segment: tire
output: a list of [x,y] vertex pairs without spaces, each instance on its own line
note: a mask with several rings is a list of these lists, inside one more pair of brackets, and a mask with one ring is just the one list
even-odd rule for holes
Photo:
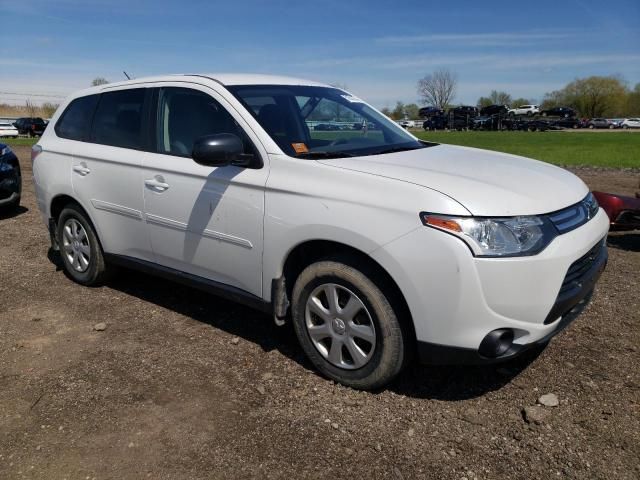
[[626,130],[630,129],[629,128],[629,126],[627,125],[623,125],[623,129]]
[[[383,387],[396,377],[408,361],[409,330],[403,327],[393,307],[384,284],[375,270],[366,266],[359,266],[349,257],[336,257],[319,261],[305,268],[295,282],[292,297],[292,314],[294,328],[299,342],[308,359],[325,376],[347,386],[357,389],[368,390]],[[329,301],[330,295],[338,299],[336,308]],[[311,337],[310,328],[316,328],[315,340]],[[349,317],[347,310],[358,312]],[[356,306],[350,309],[346,308],[353,302]],[[353,357],[349,352],[357,352]]]
[[21,171],[19,165],[15,165],[16,176],[14,180],[16,181],[18,187],[17,196],[11,202],[0,207],[0,212],[4,213],[5,212],[11,212],[15,210],[19,207],[21,198],[22,186],[22,180]]
[[[57,221],[57,239],[60,246],[60,252],[67,274],[77,283],[87,286],[98,286],[106,279],[107,271],[103,251],[92,224],[80,207],[70,204],[63,209]],[[77,228],[78,224],[84,232],[84,234]],[[70,228],[65,232],[66,227]],[[88,255],[86,248],[88,246]]]

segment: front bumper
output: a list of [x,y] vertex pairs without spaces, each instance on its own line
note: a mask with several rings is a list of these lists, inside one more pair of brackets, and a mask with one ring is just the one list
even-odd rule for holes
[[[576,229],[556,237],[546,249],[534,256],[503,258],[474,258],[465,243],[456,237],[425,227],[417,229],[371,254],[392,276],[405,296],[414,324],[419,356],[424,361],[437,364],[486,363],[509,359],[536,345],[545,343],[569,324],[582,310],[588,302],[595,283],[606,263],[606,245],[601,248],[601,256],[588,272],[581,271],[581,283],[568,288],[564,285],[570,268],[602,242],[608,231],[608,218],[602,209],[590,221]],[[485,358],[479,354],[480,345],[489,332],[506,328],[514,333],[513,345],[498,358]],[[559,295],[562,289],[568,295]]]

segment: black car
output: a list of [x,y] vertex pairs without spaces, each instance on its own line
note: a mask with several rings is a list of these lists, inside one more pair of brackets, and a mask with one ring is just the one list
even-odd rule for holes
[[449,115],[443,116],[441,115],[432,117],[423,122],[423,130],[440,130],[447,129],[460,131],[471,127],[472,122],[470,118],[468,122],[466,117]]
[[550,124],[553,126],[565,128],[570,128],[575,129],[582,128],[583,124],[580,120],[572,117],[567,118],[563,118],[555,120]]
[[314,126],[314,130],[317,131],[336,131],[340,130],[340,126],[332,123],[319,123]]
[[436,115],[438,116],[433,116],[429,118],[423,122],[423,128],[425,131],[432,130],[442,130],[447,128],[447,118],[442,115]]
[[480,115],[483,116],[502,115],[506,115],[509,110],[507,106],[503,105],[489,105],[480,109]]
[[449,110],[449,115],[453,114],[454,117],[468,117],[470,118],[477,117],[479,114],[478,108],[473,106],[459,106]]
[[568,107],[555,107],[548,109],[540,111],[542,116],[554,116],[566,118],[575,117],[577,112],[573,109]]
[[428,118],[436,116],[440,116],[444,115],[444,110],[436,107],[430,106],[426,107],[424,107],[419,109],[419,116],[422,118]]
[[13,124],[21,135],[37,136],[41,136],[45,129],[47,124],[42,118],[36,117],[26,117],[17,119]]
[[18,160],[16,156],[8,146],[0,143],[0,211],[8,210],[17,208],[20,202],[22,184],[20,168]]

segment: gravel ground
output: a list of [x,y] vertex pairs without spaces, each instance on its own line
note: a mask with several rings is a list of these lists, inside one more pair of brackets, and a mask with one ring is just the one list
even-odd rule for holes
[[[411,367],[388,389],[374,393],[353,391],[319,377],[301,355],[291,328],[277,328],[267,316],[188,288],[132,272],[123,272],[103,288],[85,288],[72,283],[48,256],[48,236],[37,211],[30,178],[28,148],[17,147],[26,178],[22,210],[15,216],[0,218],[0,478],[78,479],[341,478],[428,479],[557,478],[601,478],[634,479],[640,478],[640,233],[609,236],[610,261],[592,302],[583,315],[545,349],[516,362],[494,367]],[[638,173],[584,169],[575,171],[593,188],[631,194],[637,188]]]

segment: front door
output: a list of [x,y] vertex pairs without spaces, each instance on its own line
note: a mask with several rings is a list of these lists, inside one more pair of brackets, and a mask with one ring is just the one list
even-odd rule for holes
[[159,89],[157,97],[156,134],[156,153],[149,154],[144,161],[144,200],[146,221],[155,261],[162,265],[239,288],[258,296],[262,296],[262,269],[264,190],[268,172],[268,164],[260,168],[243,168],[234,166],[212,167],[196,164],[191,157],[194,141],[201,136],[222,133],[231,133],[243,139],[246,153],[260,155],[267,163],[267,154],[259,151],[256,137],[250,132],[241,117],[231,115],[223,105],[224,99],[205,87],[201,89],[167,86]]

